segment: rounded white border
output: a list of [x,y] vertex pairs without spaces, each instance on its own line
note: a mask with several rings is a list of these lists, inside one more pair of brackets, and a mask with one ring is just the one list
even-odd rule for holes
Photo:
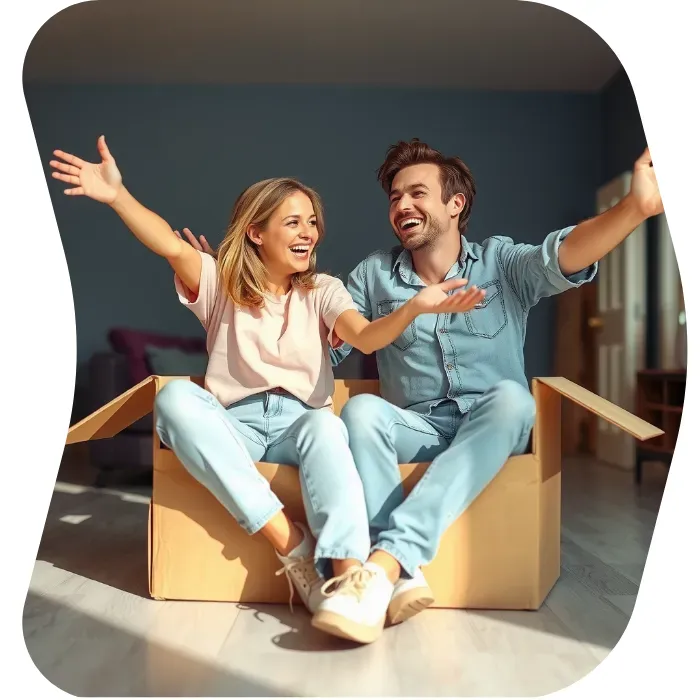
[[[6,574],[2,582],[7,623],[0,626],[3,638],[4,684],[15,698],[40,693],[42,697],[66,696],[39,674],[25,649],[21,624],[21,615],[63,448],[72,408],[76,351],[74,310],[69,275],[44,175],[46,165],[38,154],[23,92],[22,68],[28,45],[42,24],[73,3],[62,0],[35,0],[16,4],[5,14],[1,66],[4,90],[4,166],[1,170],[5,239],[0,259],[7,306],[0,352],[4,374],[2,398],[2,460],[6,496],[1,513]],[[700,163],[696,101],[698,39],[690,8],[675,0],[549,0],[542,3],[572,14],[597,32],[617,54],[631,80],[655,164],[682,277],[686,307],[696,308],[698,283],[693,270],[692,244],[697,228],[694,210]],[[556,694],[572,698],[606,697],[638,694],[669,694],[686,684],[693,687],[698,612],[694,600],[698,553],[695,499],[700,493],[698,456],[693,457],[692,426],[700,424],[697,395],[687,390],[680,434],[633,616],[620,643],[597,669],[574,685]],[[688,338],[689,358],[697,338],[691,309]]]

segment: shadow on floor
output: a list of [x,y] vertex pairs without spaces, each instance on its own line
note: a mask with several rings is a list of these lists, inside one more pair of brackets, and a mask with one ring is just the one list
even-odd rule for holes
[[[573,463],[564,470],[562,507],[564,526],[578,537],[576,543],[565,536],[562,543],[562,575],[542,608],[536,612],[502,611],[470,611],[470,624],[487,628],[507,626],[526,628],[611,649],[619,640],[626,627],[646,555],[664,485],[650,480],[636,490],[631,475],[612,472],[604,467]],[[147,561],[148,489],[98,490],[83,486],[59,483],[54,492],[37,558],[64,570],[138,596],[148,598]],[[290,630],[271,640],[276,647],[302,652],[329,651],[329,640],[311,627],[307,612],[300,610],[293,616],[285,606],[246,606],[276,618]],[[606,563],[610,558],[601,557],[595,543],[596,529],[623,542],[621,535],[614,530],[627,517],[646,540],[637,546],[639,557],[637,577]],[[345,642],[333,640],[339,650],[350,648]],[[454,620],[463,620],[460,610]]]
[[31,593],[27,597],[23,622],[25,642],[30,657],[43,676],[59,689],[77,696],[100,697],[139,696],[278,697],[289,695],[272,686],[268,686],[163,645],[145,640],[129,632],[117,628],[81,611]]
[[52,498],[37,557],[67,571],[141,597],[148,597],[147,547],[149,496],[145,493],[116,492],[57,482]]

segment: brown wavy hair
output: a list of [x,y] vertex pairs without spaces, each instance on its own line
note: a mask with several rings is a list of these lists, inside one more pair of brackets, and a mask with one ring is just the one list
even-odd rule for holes
[[325,231],[322,201],[317,192],[292,178],[272,178],[255,183],[246,189],[235,202],[225,236],[216,253],[220,288],[225,291],[235,305],[260,308],[265,305],[264,296],[267,292],[267,273],[256,246],[246,233],[251,225],[264,230],[275,211],[289,196],[301,192],[311,200],[317,222],[318,240],[312,252],[308,270],[292,275],[292,287],[299,289],[315,289],[316,263],[316,249],[323,239]]
[[387,195],[390,193],[393,181],[400,170],[413,165],[424,164],[433,164],[438,166],[440,173],[440,182],[442,190],[442,201],[445,205],[455,194],[462,193],[466,200],[465,205],[459,216],[458,225],[461,234],[466,230],[476,194],[475,180],[470,170],[464,162],[458,157],[445,157],[441,152],[414,138],[409,142],[401,141],[391,146],[388,150],[384,162],[377,171],[377,177]]

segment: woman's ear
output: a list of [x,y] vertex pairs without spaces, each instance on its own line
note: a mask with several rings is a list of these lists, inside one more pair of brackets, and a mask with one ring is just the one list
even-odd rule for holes
[[262,245],[262,239],[259,231],[254,225],[250,225],[247,230],[246,234],[251,241],[252,242],[257,245]]

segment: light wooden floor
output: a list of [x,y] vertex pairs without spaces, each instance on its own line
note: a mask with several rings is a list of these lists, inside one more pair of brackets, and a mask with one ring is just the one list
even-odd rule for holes
[[59,688],[78,696],[402,696],[541,695],[561,689],[592,671],[621,638],[633,609],[663,489],[665,468],[648,466],[642,487],[635,487],[631,476],[582,458],[565,462],[563,487],[562,573],[540,612],[476,612],[429,610],[397,628],[390,628],[376,644],[360,648],[314,631],[305,612],[274,606],[257,609],[232,604],[159,602],[146,597],[146,533],[148,490],[143,488],[97,490],[60,480],[56,486],[25,607],[24,630],[28,650],[39,670]]

